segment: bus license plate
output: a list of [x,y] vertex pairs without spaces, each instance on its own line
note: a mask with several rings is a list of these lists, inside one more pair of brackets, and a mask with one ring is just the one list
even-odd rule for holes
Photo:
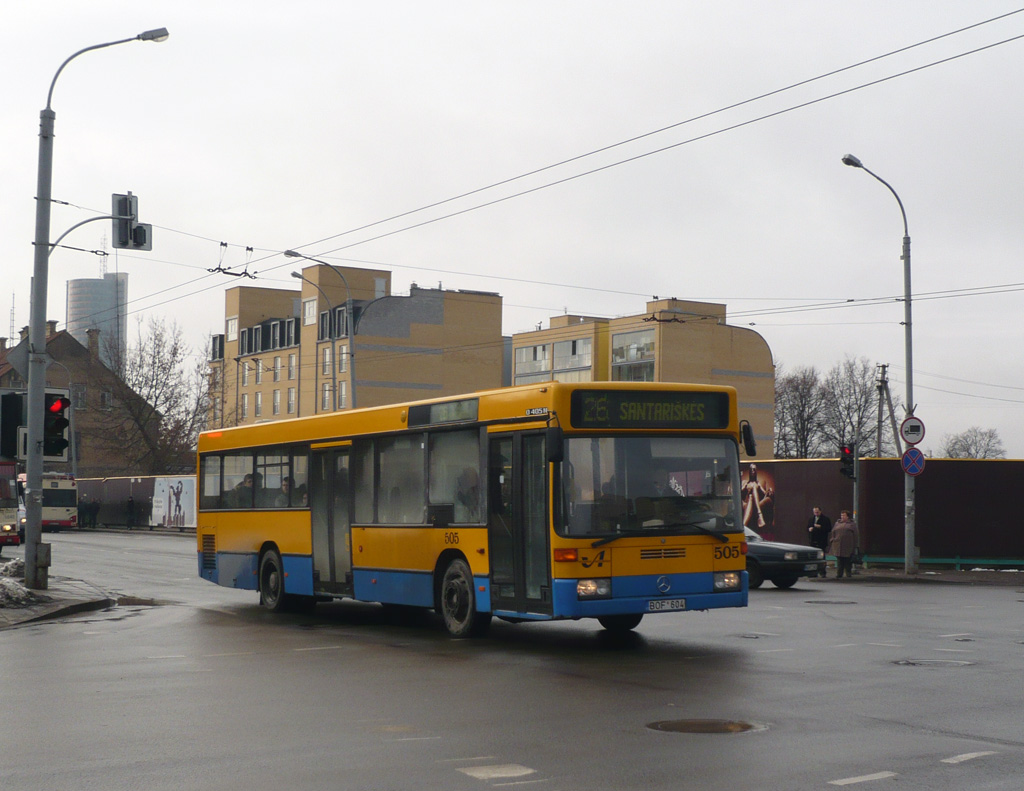
[[672,599],[670,600],[657,600],[649,601],[648,606],[648,611],[652,612],[686,610],[686,603],[685,599]]

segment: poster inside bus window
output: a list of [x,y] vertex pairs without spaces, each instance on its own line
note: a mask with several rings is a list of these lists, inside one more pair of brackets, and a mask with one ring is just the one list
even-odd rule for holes
[[726,392],[676,392],[654,391],[577,390],[572,393],[570,422],[574,428],[661,428],[720,429],[729,426],[729,400]]

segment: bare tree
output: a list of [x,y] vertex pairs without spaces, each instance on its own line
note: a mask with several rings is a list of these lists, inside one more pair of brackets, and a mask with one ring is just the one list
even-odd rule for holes
[[780,365],[776,370],[775,391],[775,457],[780,458],[810,458],[822,455],[830,455],[824,446],[823,433],[824,406],[825,392],[818,373],[814,366],[799,368],[790,374],[784,374]]
[[176,321],[167,324],[164,319],[152,318],[143,333],[142,321],[138,323],[136,344],[128,348],[123,358],[115,346],[108,347],[116,376],[112,407],[106,430],[110,441],[115,441],[123,457],[125,473],[154,474],[180,472],[194,468],[194,454],[199,431],[203,428],[207,413],[208,387],[205,360],[188,346]]
[[840,445],[856,441],[860,456],[879,454],[876,436],[878,395],[875,365],[863,357],[858,359],[848,356],[829,371],[822,384],[823,396],[821,434],[823,442],[828,446],[830,455],[837,453]]
[[974,426],[959,434],[947,435],[943,437],[940,454],[946,458],[965,459],[1006,459],[1006,452],[998,433],[995,429],[984,429]]

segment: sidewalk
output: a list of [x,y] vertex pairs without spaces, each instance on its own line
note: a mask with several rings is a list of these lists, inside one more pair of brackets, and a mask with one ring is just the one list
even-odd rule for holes
[[69,578],[50,576],[47,590],[35,591],[28,591],[21,586],[22,581],[11,578],[2,578],[7,584],[16,583],[22,589],[26,601],[11,601],[9,596],[5,601],[0,601],[0,630],[26,623],[52,618],[56,618],[83,612],[105,609],[116,605],[117,601],[112,595],[86,582]]

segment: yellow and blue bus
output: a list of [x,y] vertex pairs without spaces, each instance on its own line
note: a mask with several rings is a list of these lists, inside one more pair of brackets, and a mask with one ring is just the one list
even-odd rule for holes
[[198,443],[198,569],[201,577],[219,585],[257,591],[263,607],[279,610],[335,598],[435,609],[453,636],[481,635],[495,616],[512,622],[596,618],[607,630],[632,630],[646,614],[746,606],[748,596],[740,496],[739,453],[754,454],[751,426],[737,417],[736,391],[731,387],[654,383],[566,383],[548,382],[410,403],[367,408],[205,432]]

